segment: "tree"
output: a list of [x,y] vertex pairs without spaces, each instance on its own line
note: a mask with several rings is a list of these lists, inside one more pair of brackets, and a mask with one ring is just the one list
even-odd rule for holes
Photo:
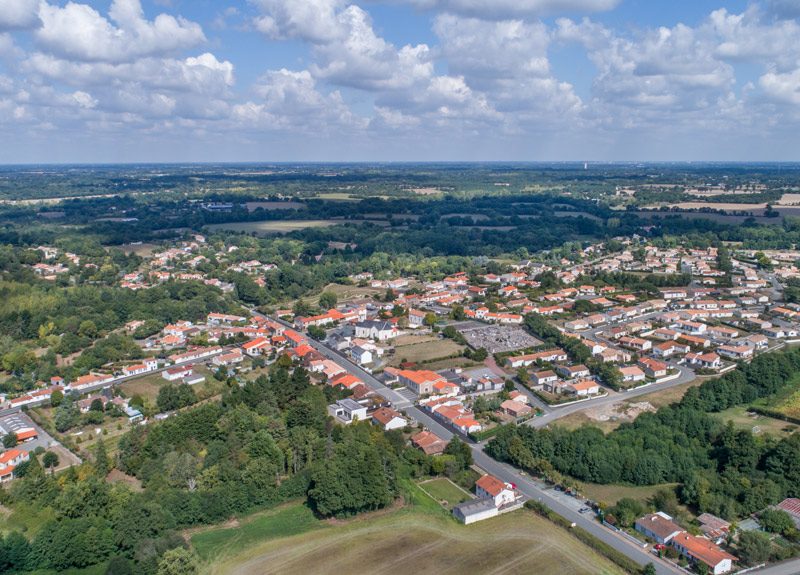
[[42,457],[42,464],[45,469],[52,469],[56,468],[59,464],[59,458],[57,454],[51,451],[47,451]]
[[338,303],[338,299],[335,293],[327,291],[322,293],[319,299],[319,305],[321,309],[327,310],[334,309]]
[[453,456],[456,460],[458,471],[464,470],[470,467],[473,462],[472,452],[470,447],[456,436],[453,437],[444,450],[444,454]]
[[755,531],[745,531],[739,535],[738,548],[740,560],[745,564],[752,566],[760,564],[764,562],[769,558],[771,549],[771,544],[768,536],[763,533]]
[[127,558],[119,556],[111,559],[103,575],[134,575],[134,572],[130,562]]
[[53,408],[58,407],[63,402],[64,396],[63,392],[57,389],[52,392],[50,398],[50,403]]
[[433,327],[437,322],[437,318],[435,314],[430,312],[425,314],[423,321],[424,324],[429,327]]
[[163,555],[158,564],[158,568],[157,575],[195,575],[198,571],[198,563],[197,558],[191,550],[181,547],[166,551]]
[[293,312],[295,316],[307,316],[312,313],[312,309],[310,305],[302,299],[298,299],[295,303],[293,307]]
[[652,563],[648,563],[642,570],[642,575],[656,575],[657,572],[654,564]]
[[101,437],[96,444],[94,454],[94,466],[99,476],[104,477],[108,474],[112,467],[108,457],[104,441]]
[[3,447],[7,449],[13,448],[18,445],[18,435],[12,431],[3,436],[2,441]]
[[312,325],[308,327],[308,332],[311,337],[319,341],[325,340],[327,334],[326,329],[316,325]]
[[779,509],[767,509],[759,515],[759,522],[765,531],[773,533],[785,534],[794,528],[794,523],[790,515],[784,511]]
[[65,400],[55,409],[54,422],[57,431],[64,432],[75,426],[78,422],[80,417],[80,413],[79,411],[71,400]]
[[527,369],[520,367],[516,373],[518,381],[522,384],[526,386],[530,384],[530,375]]

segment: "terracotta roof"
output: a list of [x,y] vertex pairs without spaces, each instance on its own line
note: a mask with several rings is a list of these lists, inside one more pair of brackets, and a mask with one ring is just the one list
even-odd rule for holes
[[727,558],[736,562],[736,557],[724,551],[711,541],[704,538],[694,536],[686,532],[683,532],[674,538],[674,542],[685,548],[690,555],[696,560],[701,562],[713,568]]
[[674,535],[682,531],[681,527],[669,519],[658,513],[654,513],[641,517],[636,521],[636,525],[641,527],[654,534],[660,539],[665,540]]
[[396,418],[402,418],[401,414],[393,409],[386,407],[382,407],[377,410],[372,414],[372,418],[382,425],[386,425]]
[[489,494],[494,497],[501,493],[503,490],[507,489],[506,483],[491,475],[486,474],[476,481],[476,485]]

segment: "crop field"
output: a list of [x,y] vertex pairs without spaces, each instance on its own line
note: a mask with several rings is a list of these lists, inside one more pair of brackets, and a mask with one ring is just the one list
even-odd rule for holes
[[442,477],[429,480],[420,483],[420,488],[438,502],[443,503],[445,507],[449,509],[456,505],[472,498],[470,494],[452,482],[450,479]]
[[[443,514],[432,515],[410,508],[356,519],[331,527],[331,523],[318,522],[319,528],[302,524],[303,533],[293,534],[290,528],[285,537],[279,529],[262,529],[264,538],[250,546],[220,540],[211,554],[223,553],[204,565],[203,572],[212,575],[259,575],[267,573],[295,574],[388,573],[446,574],[523,573],[619,574],[619,569],[565,532],[530,512],[518,511],[470,526],[463,526]],[[208,534],[193,536],[192,541],[201,557],[209,557]]]
[[262,234],[275,234],[288,233],[297,230],[326,227],[344,223],[344,221],[332,220],[279,220],[275,221],[249,222],[240,222],[217,224],[213,224],[206,226],[213,231],[218,230]]

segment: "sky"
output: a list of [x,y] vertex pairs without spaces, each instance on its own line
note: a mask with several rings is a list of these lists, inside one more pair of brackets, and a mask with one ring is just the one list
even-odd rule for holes
[[72,0],[0,0],[0,163],[394,161],[800,161],[800,0]]

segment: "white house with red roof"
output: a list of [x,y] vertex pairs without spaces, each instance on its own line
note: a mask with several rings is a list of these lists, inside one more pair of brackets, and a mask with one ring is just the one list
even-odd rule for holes
[[498,508],[507,505],[515,503],[518,498],[518,495],[513,485],[502,481],[494,476],[487,474],[478,479],[475,486],[477,496],[483,498],[490,498]]
[[10,481],[14,478],[14,471],[17,466],[23,462],[29,460],[29,455],[26,451],[18,449],[10,449],[0,454],[0,483],[4,483]]

